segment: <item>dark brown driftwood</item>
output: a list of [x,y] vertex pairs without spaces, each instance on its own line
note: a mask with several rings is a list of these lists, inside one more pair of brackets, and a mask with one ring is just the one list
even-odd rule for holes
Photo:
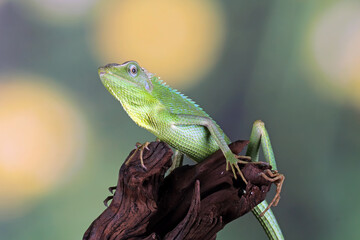
[[[218,151],[201,163],[193,166],[184,166],[176,169],[168,176],[164,178],[165,173],[171,164],[172,151],[164,142],[152,142],[143,153],[144,164],[148,170],[143,169],[140,164],[140,151],[137,151],[128,164],[123,164],[120,170],[118,183],[111,204],[90,226],[84,235],[83,240],[108,239],[172,239],[216,239],[216,233],[223,228],[226,224],[250,211],[255,206],[265,199],[266,194],[269,190],[272,183],[260,175],[267,172],[270,168],[268,164],[255,164],[251,163],[240,166],[245,177],[248,181],[247,185],[240,179],[235,180],[231,172],[225,170],[225,160],[222,153]],[[247,141],[238,141],[231,144],[230,147],[234,153],[240,153],[247,144]]]

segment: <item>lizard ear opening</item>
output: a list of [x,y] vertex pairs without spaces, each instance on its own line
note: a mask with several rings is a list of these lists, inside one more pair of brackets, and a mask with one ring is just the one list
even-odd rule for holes
[[146,76],[145,85],[145,89],[149,92],[151,92],[153,89],[153,85],[151,80],[154,75],[153,74],[148,72],[145,68],[142,68],[142,69]]
[[150,79],[147,79],[145,82],[145,89],[150,92],[153,90],[153,85]]

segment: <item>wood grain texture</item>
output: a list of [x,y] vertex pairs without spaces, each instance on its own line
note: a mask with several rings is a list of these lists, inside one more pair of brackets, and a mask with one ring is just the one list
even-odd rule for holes
[[[112,239],[116,240],[125,239],[195,239],[216,239],[216,233],[222,229],[229,222],[249,212],[252,208],[265,199],[267,193],[270,189],[272,183],[261,176],[266,170],[271,168],[267,163],[257,164],[250,163],[239,166],[248,182],[247,186],[241,179],[234,179],[232,172],[226,170],[226,161],[221,151],[216,152],[201,163],[191,166],[187,165],[176,169],[165,178],[164,176],[171,163],[172,150],[164,142],[152,142],[142,154],[147,171],[141,167],[139,150],[134,156],[130,162],[121,166],[116,190],[111,203],[98,218],[94,220],[83,236],[83,240]],[[238,141],[229,145],[233,153],[240,153],[249,141]]]

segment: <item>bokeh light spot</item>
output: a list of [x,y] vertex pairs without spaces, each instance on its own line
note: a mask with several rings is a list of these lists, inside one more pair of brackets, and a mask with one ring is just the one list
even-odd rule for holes
[[152,1],[142,0],[125,0],[121,1],[102,1],[97,8],[98,12],[97,21],[95,25],[96,43],[96,49],[103,62],[107,63],[114,62],[121,62],[134,59],[151,72],[156,73],[172,86],[187,85],[192,83],[200,78],[217,62],[225,34],[225,25],[221,6],[214,1],[200,0],[196,1],[190,0],[156,0]]
[[81,160],[85,145],[85,124],[77,111],[64,95],[43,84],[39,83],[39,78],[26,76],[1,76],[0,81],[0,216],[9,217],[9,214],[15,215],[29,207],[32,201],[60,183],[67,180]]
[[324,13],[317,17],[313,23],[309,36],[309,44],[312,61],[310,61],[316,68],[312,67],[321,75],[316,79],[321,81],[320,87],[324,89],[329,95],[338,100],[349,100],[360,107],[360,15],[360,3],[353,1],[343,1],[333,5],[324,11]]

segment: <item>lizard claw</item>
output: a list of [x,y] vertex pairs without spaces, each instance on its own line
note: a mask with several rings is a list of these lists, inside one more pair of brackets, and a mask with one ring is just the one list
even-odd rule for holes
[[150,150],[148,147],[150,143],[151,142],[146,142],[143,144],[142,144],[138,142],[137,142],[135,146],[136,146],[136,148],[144,149],[145,147],[146,150]]
[[136,149],[133,154],[129,157],[125,164],[129,164],[129,163],[136,154],[138,150],[139,152],[140,150],[140,159],[141,165],[146,171],[147,169],[145,165],[144,166],[143,155],[144,149],[149,150],[151,150],[147,147],[150,145],[150,142],[146,142],[143,144],[142,144],[138,142],[136,144]]
[[240,176],[241,178],[244,182],[246,184],[248,183],[240,169],[238,165],[238,163],[248,163],[247,161],[237,160],[237,156],[235,154],[234,157],[235,156],[237,161],[234,163],[231,162],[227,160],[226,165],[226,170],[230,169],[229,168],[229,164],[230,166],[232,171],[235,179],[237,179],[237,176],[236,171]]
[[239,163],[241,163],[245,164],[251,161],[251,157],[249,156],[244,156],[234,155],[238,160],[239,158]]

